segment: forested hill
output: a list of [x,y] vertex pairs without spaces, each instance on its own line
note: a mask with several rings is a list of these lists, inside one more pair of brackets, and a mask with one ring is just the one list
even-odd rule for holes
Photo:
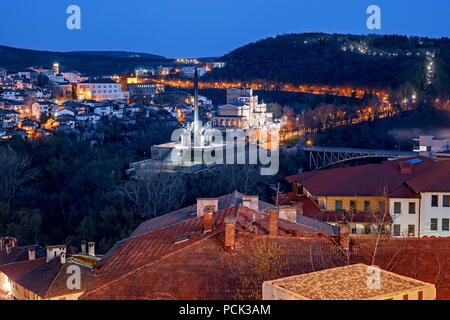
[[31,50],[0,46],[0,67],[5,67],[9,70],[18,70],[27,68],[31,66],[50,66],[55,62],[59,62],[65,71],[75,70],[88,75],[92,75],[120,73],[133,70],[137,67],[143,65],[150,66],[154,64],[155,66],[167,61],[164,57],[152,54],[138,53],[119,51],[90,51],[68,52],[58,52]]
[[[426,88],[427,78],[427,66],[430,61],[434,62],[432,78],[432,85],[439,90],[448,90],[450,86],[450,38],[434,39],[400,36],[364,36],[312,33],[308,34],[291,34],[272,37],[246,45],[231,52],[223,57],[226,66],[221,69],[214,70],[205,77],[210,79],[225,80],[269,80],[294,84],[329,85],[347,85],[374,88],[387,88],[399,89],[409,87],[420,89]],[[427,52],[434,53],[434,57],[427,56]]]

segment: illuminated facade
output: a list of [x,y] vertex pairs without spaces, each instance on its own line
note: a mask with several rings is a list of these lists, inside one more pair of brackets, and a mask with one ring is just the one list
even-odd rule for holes
[[122,92],[121,88],[121,84],[117,83],[110,79],[103,78],[103,79],[88,80],[77,84],[77,96],[79,100],[94,100],[98,101],[107,100],[128,100],[128,92]]
[[267,122],[272,122],[272,113],[268,112],[265,104],[258,104],[258,96],[253,95],[253,89],[249,88],[231,88],[227,90],[227,104],[219,107],[218,114],[213,119],[213,123],[214,127],[226,129],[227,128],[238,128],[243,129],[263,127]]

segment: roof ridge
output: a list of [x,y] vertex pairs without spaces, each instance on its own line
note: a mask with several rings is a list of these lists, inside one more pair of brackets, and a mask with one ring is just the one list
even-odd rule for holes
[[[45,300],[47,297],[48,293],[52,287],[56,280],[59,276],[59,275],[62,271],[64,269],[65,263],[60,269],[55,277],[54,277],[52,282],[48,288],[45,293],[44,298]],[[53,259],[57,259],[59,258],[55,258]],[[53,260],[52,258],[51,262]]]
[[[173,255],[184,249],[190,248],[208,239],[222,232],[225,230],[221,230],[220,232],[216,230],[217,232],[212,231],[214,232],[209,233],[209,235],[193,243],[183,247],[181,247],[178,249],[160,257],[160,258],[144,264],[132,270],[131,270],[124,274],[116,278],[97,287],[92,289],[88,294],[92,292],[95,292],[104,287],[108,285],[116,282],[138,271],[159,261],[163,259]],[[86,292],[82,294],[85,296]],[[119,249],[120,250],[123,248]]]
[[349,168],[354,170],[347,170],[350,171],[348,175],[343,176],[343,177],[332,184],[328,185],[322,192],[329,192],[327,191],[340,183],[346,182],[352,177],[363,170],[367,168],[371,165],[369,164],[365,165],[362,165],[362,166],[338,168],[336,169],[347,169]]

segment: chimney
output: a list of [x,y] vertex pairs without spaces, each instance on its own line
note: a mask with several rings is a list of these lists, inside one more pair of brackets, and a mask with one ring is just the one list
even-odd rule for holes
[[6,246],[6,239],[4,237],[0,237],[0,251],[4,251],[6,249],[5,244]]
[[259,197],[257,196],[243,196],[243,206],[249,208],[253,210],[259,210]]
[[66,262],[66,254],[67,253],[63,252],[60,254],[60,260],[61,264],[65,264]]
[[88,242],[88,255],[91,256],[95,256],[95,242]]
[[409,162],[400,162],[400,172],[402,175],[411,174],[413,173],[413,164]]
[[9,237],[9,241],[13,249],[14,248],[17,246],[17,239],[13,237]]
[[47,257],[46,262],[48,262],[59,256],[63,253],[65,254],[67,249],[66,245],[59,245],[54,246],[48,246],[46,247],[46,251]]
[[205,207],[209,206],[213,207],[213,212],[217,212],[218,210],[218,199],[216,198],[198,198],[197,201],[197,217],[201,217],[203,216]]
[[225,222],[225,249],[229,251],[234,251],[235,249],[235,243],[236,223],[236,218],[234,217],[226,217]]
[[339,225],[339,232],[338,243],[341,248],[347,251],[350,249],[350,225],[347,223],[342,223],[340,224]]
[[86,241],[84,240],[82,240],[81,245],[81,252],[82,254],[86,254],[87,253],[86,248]]
[[214,207],[208,206],[209,207],[205,207],[204,212],[203,220],[204,224],[204,233],[209,232],[211,232],[213,229],[213,217]]
[[269,212],[269,236],[273,237],[278,235],[278,220],[279,218],[278,213],[278,209],[271,209]]
[[28,248],[28,254],[29,260],[35,260],[35,248]]
[[279,218],[293,222],[297,222],[297,218],[298,208],[293,206],[284,206],[279,208]]
[[297,214],[302,215],[303,215],[303,202],[299,202],[301,203],[294,204],[294,206],[297,210]]

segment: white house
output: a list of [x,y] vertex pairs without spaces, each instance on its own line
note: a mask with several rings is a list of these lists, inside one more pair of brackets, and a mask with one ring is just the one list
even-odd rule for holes
[[76,84],[77,90],[77,96],[79,100],[91,99],[99,101],[108,100],[127,100],[129,97],[127,92],[122,92],[120,84],[108,78],[99,78],[101,79],[87,80]]
[[73,109],[69,108],[64,108],[59,110],[55,113],[56,118],[57,117],[74,117],[76,113],[77,112]]

